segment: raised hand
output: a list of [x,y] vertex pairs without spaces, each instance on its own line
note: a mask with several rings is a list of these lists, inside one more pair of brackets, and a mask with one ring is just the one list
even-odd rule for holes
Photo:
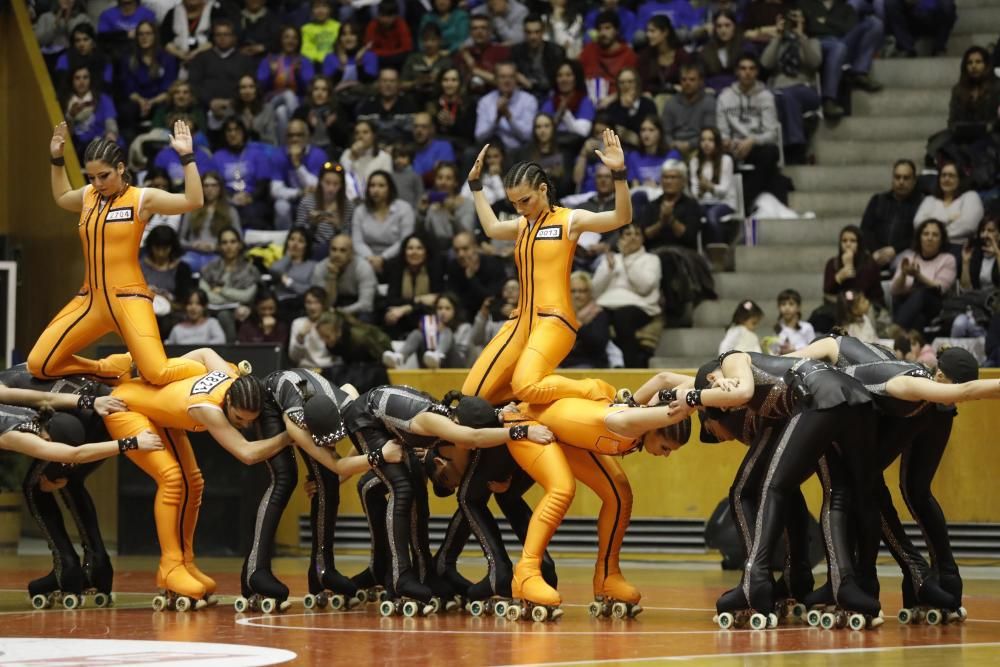
[[483,166],[485,163],[485,157],[490,144],[486,144],[477,157],[468,175],[468,181],[476,180],[480,178]]
[[172,148],[180,155],[189,154],[193,152],[193,142],[190,130],[187,124],[183,120],[178,120],[174,122],[173,133],[170,142]]
[[65,147],[68,137],[68,128],[66,122],[64,121],[56,125],[50,143],[50,153],[52,158],[58,158],[63,156]]
[[604,151],[594,149],[599,159],[613,172],[622,170],[625,166],[625,158],[620,139],[612,129],[608,128],[603,132]]

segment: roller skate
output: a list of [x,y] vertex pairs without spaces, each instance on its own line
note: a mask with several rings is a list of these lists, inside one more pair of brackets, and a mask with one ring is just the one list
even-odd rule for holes
[[877,599],[873,598],[852,580],[842,582],[836,594],[836,606],[821,613],[818,626],[827,630],[847,627],[856,631],[876,628],[885,622]]
[[70,567],[63,566],[61,577],[57,577],[55,570],[40,578],[31,581],[28,586],[28,591],[32,607],[37,610],[50,608],[60,605],[69,611],[83,606],[84,601],[83,592],[83,573],[79,565],[74,565]]
[[410,618],[418,615],[425,616],[435,613],[435,606],[431,602],[433,594],[430,588],[420,583],[410,571],[399,577],[395,591],[389,591],[389,599],[383,600],[379,606],[380,614],[384,617],[401,614],[406,617]]
[[155,596],[152,601],[152,608],[156,611],[168,610],[182,612],[204,608],[209,604],[205,601],[206,591],[204,586],[188,572],[183,563],[169,564],[160,564],[157,573],[157,586],[161,589],[161,593]]
[[113,605],[114,597],[112,592],[113,576],[113,569],[106,553],[101,556],[95,556],[85,553],[85,559],[83,567],[86,584],[83,592],[85,596],[90,596],[95,606],[101,608]]
[[923,582],[919,590],[915,589],[912,579],[907,574],[903,579],[902,589],[903,607],[897,614],[897,618],[900,624],[905,625],[926,623],[931,625],[953,622],[965,621],[964,608],[959,607],[955,599],[932,579],[928,579]]
[[303,603],[306,609],[324,609],[329,605],[332,610],[338,610],[347,611],[361,604],[358,587],[353,581],[340,573],[335,569],[325,570],[320,576],[316,576],[315,570],[311,568],[309,574],[309,593],[303,599]]
[[388,596],[384,586],[378,583],[378,580],[369,568],[350,578],[356,589],[355,597],[363,604],[381,602],[387,600]]
[[431,589],[433,595],[431,599],[431,603],[435,608],[435,613],[447,612],[456,610],[461,608],[461,598],[453,589],[447,580],[432,572],[428,572],[422,583]]
[[504,577],[498,574],[497,579],[498,584],[495,591],[488,576],[475,584],[471,585],[468,590],[468,601],[464,607],[473,617],[480,617],[491,614],[499,618],[504,618],[507,610],[512,604],[510,576]]
[[546,583],[538,569],[532,571],[523,566],[523,560],[515,570],[512,583],[512,596],[513,600],[506,610],[505,619],[512,621],[516,621],[522,618],[530,618],[536,622],[553,621],[557,620],[563,613],[561,607],[561,597],[557,591]]
[[215,580],[205,574],[194,564],[193,559],[185,561],[184,566],[188,573],[204,587],[206,591],[204,601],[208,606],[213,606],[218,603],[218,599],[214,596],[217,586]]
[[836,603],[833,596],[832,585],[828,579],[824,585],[804,597],[803,602],[807,609],[806,622],[812,627],[819,627],[821,619],[824,613],[836,611]]
[[777,627],[778,622],[777,613],[771,612],[767,614],[751,609],[741,585],[724,593],[718,600],[716,604],[717,613],[713,616],[713,620],[722,630],[736,629],[748,627],[754,630],[760,630]]
[[249,577],[249,586],[245,574],[241,578],[241,594],[234,602],[234,610],[238,613],[243,613],[247,611],[258,611],[268,614],[285,611],[292,605],[288,600],[289,589],[267,569],[259,569]]
[[604,618],[611,617],[618,620],[629,618],[635,618],[644,610],[638,603],[641,598],[641,593],[633,586],[628,583],[620,573],[610,575],[601,582],[596,581],[594,586],[595,598],[589,605],[589,612],[592,618]]
[[[790,572],[787,580],[784,575],[776,582],[774,590],[775,608],[779,623],[798,622],[805,622],[807,608],[803,601],[812,590],[813,584],[813,578],[810,571],[806,570],[802,573]],[[791,580],[791,590],[789,590],[789,580]]]
[[962,580],[956,568],[955,570],[950,572],[940,571],[938,580],[941,588],[951,595],[954,601],[955,606],[948,613],[947,622],[951,623],[958,622],[964,622],[968,615],[966,610],[962,604],[963,585]]
[[440,575],[448,584],[455,593],[455,597],[459,604],[459,608],[463,609],[467,607],[468,603],[474,599],[470,596],[469,591],[473,583],[460,574],[455,566],[446,566],[444,570]]
[[613,404],[618,405],[625,405],[631,407],[639,407],[633,396],[633,394],[629,388],[621,388],[616,391],[613,401]]

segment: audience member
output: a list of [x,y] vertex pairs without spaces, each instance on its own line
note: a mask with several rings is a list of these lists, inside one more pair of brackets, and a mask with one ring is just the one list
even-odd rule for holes
[[560,366],[564,368],[599,369],[609,367],[608,346],[611,341],[611,320],[607,311],[597,304],[594,298],[591,275],[585,271],[574,271],[570,277],[570,291],[576,316],[579,326],[573,347]]
[[913,219],[914,228],[928,220],[937,220],[947,228],[947,237],[956,247],[973,236],[984,214],[983,204],[977,192],[969,189],[961,177],[955,164],[948,162],[940,166],[937,183],[934,193],[924,197]]
[[225,12],[221,4],[204,0],[183,0],[168,11],[160,24],[160,40],[166,50],[187,66],[196,56],[212,48],[213,27],[216,21],[224,17]]
[[316,186],[314,190],[303,195],[296,210],[296,225],[308,228],[314,240],[314,259],[321,259],[325,256],[327,244],[335,235],[342,234],[350,235],[350,226],[354,209],[354,202],[346,196],[345,170],[340,165],[326,162],[320,170]]
[[523,42],[525,38],[524,27],[525,20],[529,14],[528,10],[519,0],[485,0],[485,2],[472,10],[472,16],[484,16],[489,20],[492,32],[496,37],[496,41],[503,46],[512,47]]
[[919,2],[908,0],[885,0],[884,6],[886,26],[894,38],[896,50],[907,57],[917,57],[915,39],[918,35],[931,37],[931,55],[936,56],[946,51],[947,41],[957,18],[955,0],[923,0]]
[[470,144],[473,140],[476,120],[475,115],[475,103],[467,97],[462,88],[461,72],[456,68],[452,67],[441,72],[438,82],[438,97],[427,104],[426,109],[431,113],[436,125],[438,134],[456,147]]
[[253,60],[236,49],[237,41],[234,23],[229,18],[218,18],[212,26],[212,48],[199,52],[188,64],[188,80],[196,97],[202,105],[206,106],[210,114],[208,130],[214,129],[231,113],[233,101],[239,95],[239,83],[244,75],[253,79],[255,69]]
[[584,42],[587,43],[596,39],[600,27],[599,20],[602,14],[609,12],[614,13],[618,20],[618,31],[624,41],[630,43],[634,41],[642,29],[636,22],[636,14],[630,8],[623,6],[620,0],[599,0],[598,6],[589,10],[583,20]]
[[445,140],[436,138],[434,120],[431,114],[427,112],[419,112],[413,115],[413,137],[416,152],[413,157],[413,170],[427,182],[440,162],[455,162],[455,154],[451,143]]
[[477,104],[476,113],[475,136],[477,143],[482,144],[494,138],[499,139],[508,150],[514,150],[530,140],[532,129],[532,122],[538,110],[537,98],[517,86],[517,69],[512,62],[500,62],[495,67],[495,75],[496,89],[482,97]]
[[861,229],[866,248],[878,266],[887,267],[895,261],[896,256],[912,244],[913,220],[923,198],[916,186],[916,165],[910,160],[902,159],[896,161],[893,167],[893,176],[891,190],[873,195],[866,208],[862,218]]
[[89,23],[81,22],[71,29],[70,38],[70,47],[57,59],[55,67],[56,72],[53,83],[58,91],[65,91],[72,88],[72,75],[78,68],[83,67],[87,68],[95,88],[109,89],[112,83],[113,71],[113,66],[110,60],[99,50],[93,26]]
[[433,0],[431,11],[424,14],[421,18],[418,34],[422,36],[427,25],[434,25],[438,27],[445,51],[449,53],[457,53],[462,47],[469,36],[470,28],[470,18],[465,9],[455,6],[459,3],[455,0]]
[[757,327],[763,317],[763,312],[759,306],[751,300],[744,300],[736,307],[725,335],[719,346],[718,351],[720,355],[732,350],[762,353],[760,341],[756,333]]
[[181,247],[178,241],[177,232],[167,225],[160,225],[152,230],[145,238],[140,265],[146,284],[154,296],[154,311],[158,316],[158,321],[165,323],[168,316],[181,309],[189,293],[194,287],[191,267],[181,259]]
[[301,54],[317,65],[321,65],[326,57],[330,54],[337,40],[341,26],[339,22],[332,17],[332,9],[330,0],[311,0],[311,7],[310,20],[301,26],[302,44]]
[[361,393],[378,386],[388,384],[389,379],[385,369],[381,362],[381,356],[391,345],[391,341],[378,328],[360,321],[348,314],[333,311],[323,313],[317,321],[316,329],[334,360],[334,365],[324,370],[324,376],[337,385],[349,383],[356,387]]
[[222,193],[223,185],[220,175],[216,172],[208,172],[202,175],[202,187],[205,204],[200,208],[185,214],[181,220],[178,233],[180,246],[185,252],[184,258],[194,271],[200,271],[205,264],[216,258],[218,237],[226,229],[233,229],[238,235],[242,235],[239,214]]
[[330,79],[338,103],[346,108],[352,108],[362,101],[367,93],[368,85],[377,79],[379,72],[378,58],[368,45],[361,42],[361,28],[349,20],[342,25],[332,52],[325,57],[322,67],[322,73]]
[[986,336],[986,329],[993,314],[990,300],[1000,284],[1000,269],[997,259],[1000,254],[1000,227],[996,219],[988,217],[982,220],[978,227],[976,237],[968,239],[962,248],[961,257],[962,261],[959,280],[960,296],[967,304],[972,300],[987,307],[973,309],[971,305],[956,316],[951,325],[951,338]]
[[33,31],[48,65],[53,69],[56,60],[67,51],[70,45],[70,35],[75,27],[82,24],[92,25],[91,19],[87,14],[85,4],[82,0],[58,0],[49,9],[38,16],[33,25]]
[[278,317],[278,302],[273,292],[262,288],[257,292],[254,302],[253,310],[249,316],[239,324],[237,339],[238,343],[249,344],[272,343],[278,345],[286,344],[288,337],[288,325]]
[[[840,293],[848,290],[866,295],[870,302],[880,308],[885,306],[878,266],[872,258],[863,242],[861,230],[855,225],[848,225],[842,228],[839,237],[839,253],[827,261],[824,271],[823,293],[827,302],[833,304]],[[822,331],[829,331],[828,326],[821,326]]]
[[239,23],[240,44],[239,48],[241,53],[259,63],[281,38],[282,28],[279,19],[266,5],[266,0],[244,0],[238,19]]
[[714,94],[705,88],[703,71],[699,65],[691,63],[681,67],[680,76],[680,94],[672,95],[664,104],[662,116],[663,131],[669,142],[670,148],[687,155],[698,148],[701,132],[704,128],[716,127],[716,99]]
[[312,240],[307,229],[302,227],[296,227],[290,231],[286,238],[281,258],[273,262],[269,268],[274,294],[282,306],[282,313],[297,311],[303,295],[310,286],[316,264],[312,259]]
[[172,128],[172,124],[167,118],[173,114],[183,114],[191,120],[190,126],[193,134],[196,129],[203,130],[207,128],[207,118],[204,111],[194,96],[190,83],[180,80],[175,80],[169,87],[167,93],[167,99],[164,105],[154,108],[152,123],[153,127],[164,129]]
[[339,109],[337,104],[331,96],[331,82],[324,76],[316,75],[309,85],[308,96],[292,115],[294,119],[305,120],[310,130],[310,143],[329,152],[336,150],[347,143],[347,132],[348,124],[337,123],[339,116]]
[[[638,149],[626,152],[626,166],[633,188],[651,188],[655,191],[658,187],[661,176],[661,169],[670,151],[659,117],[649,116],[641,121],[639,133],[639,144]],[[681,156],[674,154],[677,158]]]
[[802,319],[801,306],[801,295],[795,289],[785,289],[780,292],[777,298],[779,317],[774,327],[777,338],[775,349],[764,350],[769,353],[782,355],[799,350],[810,344],[815,337],[815,332],[813,327],[809,322]]
[[627,150],[637,148],[639,144],[639,132],[641,123],[646,117],[658,115],[654,101],[642,95],[639,86],[639,76],[637,70],[630,67],[620,70],[616,80],[616,92],[598,103],[598,108],[605,109],[613,128],[618,135],[623,147]]
[[[949,107],[948,127],[956,141],[965,142],[971,137],[981,138],[983,132],[974,132],[984,126],[993,126],[997,120],[997,110],[1000,105],[1000,84],[990,64],[989,53],[982,47],[974,46],[967,49],[962,59],[962,67],[959,81],[952,89]],[[962,135],[963,130],[974,130],[966,136]]]
[[[703,2],[697,1],[693,3],[689,0],[647,0],[637,4],[636,17],[636,26],[649,25],[654,18],[665,15],[671,19],[682,43],[701,43],[712,31],[707,27],[708,21],[707,12]],[[722,3],[714,2],[716,12],[730,9]]]
[[901,254],[891,285],[893,300],[893,321],[906,329],[922,329],[930,323],[941,310],[944,293],[950,291],[956,279],[956,258],[948,251],[949,237],[946,225],[939,221],[931,219],[923,222],[916,229],[913,246]]
[[168,345],[179,345],[210,346],[226,344],[226,336],[218,320],[214,317],[207,315],[208,297],[204,290],[196,288],[191,291],[184,303],[184,319],[174,325],[164,343]]
[[300,98],[307,92],[309,82],[315,77],[315,71],[312,61],[301,55],[301,36],[297,27],[287,26],[281,29],[277,48],[261,60],[257,68],[257,82],[265,100],[274,112],[277,126],[277,137],[283,137],[287,123],[298,106]]
[[440,261],[429,244],[416,234],[409,234],[402,241],[400,254],[386,262],[385,281],[388,285],[388,292],[380,309],[383,313],[381,324],[393,339],[401,339],[411,330],[418,326],[421,316],[430,313],[439,294],[444,290],[444,273]]
[[[155,213],[151,215],[144,228],[142,242],[144,243],[150,232],[158,226],[168,226],[175,232],[179,231],[182,215],[176,214]],[[154,166],[147,170],[142,186],[161,189],[168,192],[174,190],[169,174],[165,169]]]
[[375,171],[391,172],[392,168],[392,157],[378,146],[378,137],[375,124],[367,120],[360,120],[354,124],[354,140],[350,147],[344,150],[340,157],[340,163],[352,179],[357,183],[358,187],[364,191],[368,180]]
[[[483,192],[487,200],[495,210],[506,209],[512,210],[509,205],[503,183],[503,178],[506,168],[505,162],[506,156],[502,143],[495,142],[489,144],[485,158],[486,163],[481,178],[483,186]],[[472,193],[467,182],[462,186],[461,194],[468,198],[472,199]]]
[[405,140],[412,133],[413,114],[418,111],[417,106],[410,97],[401,94],[398,70],[382,66],[376,85],[376,94],[361,103],[357,109],[357,119],[370,121],[377,129],[379,138],[388,143]]
[[407,56],[413,49],[413,38],[409,27],[406,22],[399,14],[399,9],[396,0],[383,0],[378,4],[377,14],[367,25],[364,37],[365,42],[378,58],[380,69],[393,68],[398,72],[402,67]]
[[233,113],[231,117],[239,119],[250,135],[248,140],[273,146],[277,143],[278,135],[278,123],[272,106],[265,104],[257,82],[252,75],[248,74],[239,77],[238,88],[238,96],[233,100],[232,109]]
[[328,255],[325,261],[317,261],[311,280],[312,285],[324,289],[332,305],[340,312],[353,315],[363,320],[370,321],[373,315],[378,281],[371,264],[356,256],[351,238],[347,234],[341,233],[333,237],[328,244]]
[[453,61],[442,48],[442,39],[440,29],[435,23],[428,23],[420,31],[420,50],[410,53],[403,64],[401,74],[401,85],[403,92],[415,94],[419,108],[424,108],[429,101],[433,100],[441,73],[453,66]]
[[94,88],[92,83],[90,70],[85,66],[80,66],[71,73],[71,88],[61,101],[63,112],[70,131],[77,155],[83,155],[87,145],[91,140],[100,138],[119,142],[119,129],[117,121],[117,112],[111,97]]
[[867,343],[873,343],[878,342],[879,338],[869,313],[872,305],[864,293],[851,290],[844,290],[837,294],[836,311],[836,326],[848,335]]
[[[305,192],[316,188],[319,174],[327,162],[327,154],[322,150],[308,143],[309,129],[304,120],[294,119],[287,126],[285,147],[275,152],[272,159],[273,170],[271,178],[270,194],[274,202],[274,225],[276,229],[287,229],[291,227],[296,207]],[[328,240],[329,235],[323,241]]]
[[493,42],[491,24],[488,17],[480,15],[470,17],[470,44],[462,48],[454,59],[461,72],[461,78],[466,84],[470,93],[481,95],[494,88],[496,66],[510,58],[510,48]]
[[303,299],[304,315],[292,321],[290,329],[288,347],[288,356],[294,366],[319,370],[333,365],[333,360],[322,338],[318,334],[316,324],[322,314],[328,310],[327,306],[328,298],[326,290],[317,286],[312,286],[305,292]]
[[583,17],[576,3],[569,0],[550,0],[548,9],[549,13],[543,16],[544,32],[546,41],[554,43],[563,48],[567,57],[571,59],[578,58],[583,47]]
[[569,156],[561,149],[556,140],[554,117],[546,113],[542,112],[535,115],[531,139],[515,153],[515,161],[534,162],[540,165],[545,170],[557,192],[568,193],[572,190],[572,166],[569,160]]
[[[588,93],[593,101],[602,107],[607,105],[606,100],[617,92],[615,73],[619,73],[627,68],[633,70],[638,66],[638,58],[627,42],[622,40],[620,29],[621,23],[618,14],[612,11],[603,11],[596,18],[597,33],[594,41],[585,45],[580,55],[580,59],[587,82]],[[636,95],[640,91],[637,80]]]
[[145,22],[151,25],[156,25],[157,18],[152,10],[140,4],[139,0],[116,0],[115,6],[107,8],[100,14],[97,27],[97,32],[101,37],[106,49],[115,52],[119,52],[131,42],[136,39],[136,32],[139,24]]
[[472,334],[472,325],[468,322],[456,296],[449,293],[442,293],[436,298],[433,314],[423,315],[417,327],[410,331],[397,351],[386,351],[382,357],[383,363],[389,368],[398,368],[412,355],[416,355],[421,368],[467,368],[471,366],[470,353]]
[[524,18],[524,40],[513,49],[512,58],[518,72],[517,81],[522,89],[534,95],[540,100],[547,98],[555,86],[557,76],[556,69],[566,58],[565,50],[561,46],[545,40],[543,20],[537,15],[532,14]]
[[223,125],[225,146],[214,153],[214,159],[223,177],[229,203],[236,208],[243,227],[257,229],[271,227],[271,206],[267,201],[270,187],[271,165],[264,151],[256,145],[248,144],[247,131],[241,120],[231,116]]
[[570,153],[578,151],[581,144],[590,135],[595,114],[594,104],[587,95],[582,68],[577,61],[564,60],[555,67],[554,90],[542,105],[540,111],[552,116],[556,129],[556,142]]
[[698,238],[702,217],[701,208],[695,200],[684,193],[687,183],[687,169],[685,164],[679,160],[671,159],[663,163],[661,170],[661,183],[663,194],[648,204],[638,222],[644,234],[646,242],[655,253],[661,246],[682,246],[696,251],[698,247]]
[[363,259],[369,262],[378,274],[383,272],[385,262],[400,256],[402,239],[411,235],[415,228],[414,212],[410,204],[398,198],[398,192],[390,174],[385,171],[379,170],[371,173],[366,184],[365,196],[362,205],[355,208],[351,229],[353,244],[356,253]]
[[725,228],[724,218],[733,215],[738,205],[733,160],[729,155],[723,152],[721,136],[717,128],[708,127],[702,130],[697,154],[691,159],[689,167],[690,181],[690,193],[698,202],[705,214],[706,224],[704,243],[725,243],[729,241],[729,235]]
[[[592,272],[596,261],[617,244],[618,230],[612,230],[603,234],[585,233],[580,235],[574,257],[574,269]],[[611,211],[615,209],[615,192],[613,176],[609,168],[600,162],[595,168],[594,179],[595,190],[592,196],[576,207],[594,212]]]
[[178,64],[176,59],[161,49],[158,44],[156,27],[153,22],[143,21],[135,28],[135,42],[131,53],[126,56],[121,65],[121,79],[123,79],[123,92],[128,101],[121,110],[122,124],[126,138],[130,141],[137,135],[140,125],[151,127],[154,114],[158,107],[166,103],[168,99],[168,89],[178,76]]
[[417,211],[416,224],[417,233],[431,245],[436,253],[446,254],[453,244],[454,237],[462,232],[473,234],[476,224],[475,209],[472,199],[460,194],[458,169],[454,162],[439,162],[433,172],[433,189],[420,198]]
[[249,313],[249,304],[253,301],[260,275],[255,265],[243,256],[244,248],[240,232],[233,227],[226,227],[219,232],[217,246],[219,257],[205,264],[200,271],[199,287],[208,294],[209,307],[216,315],[226,334],[227,341],[233,342],[236,337],[236,322],[244,320]]
[[475,235],[469,231],[458,231],[451,240],[453,258],[448,264],[445,276],[445,283],[447,290],[456,294],[460,300],[462,308],[467,312],[476,312],[485,300],[499,294],[506,277],[506,269],[504,261],[497,257],[483,254],[476,242]]
[[391,146],[393,168],[392,173],[392,178],[397,188],[399,198],[407,202],[419,202],[424,194],[424,179],[413,169],[414,147],[412,143],[398,143]]
[[739,55],[752,51],[752,47],[744,42],[735,12],[728,10],[721,10],[714,15],[711,37],[701,51],[700,58],[705,73],[706,85],[716,91],[721,91],[734,83],[736,79],[735,73]]

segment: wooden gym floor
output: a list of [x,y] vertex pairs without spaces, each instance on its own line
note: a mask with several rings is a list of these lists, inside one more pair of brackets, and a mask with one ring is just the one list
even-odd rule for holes
[[[150,640],[270,647],[293,652],[292,664],[313,665],[560,665],[599,665],[654,664],[683,660],[697,664],[751,666],[773,662],[783,665],[974,665],[992,663],[1000,656],[1000,570],[987,567],[966,568],[965,590],[969,619],[965,624],[945,626],[901,626],[894,617],[900,602],[898,572],[888,565],[881,568],[885,624],[875,631],[826,631],[796,624],[769,631],[719,631],[711,621],[716,596],[737,581],[737,573],[720,571],[713,563],[625,563],[625,572],[643,591],[645,612],[635,621],[593,620],[589,615],[591,565],[583,559],[558,559],[565,614],[557,623],[510,622],[455,613],[415,619],[379,617],[374,604],[348,612],[310,612],[301,607],[301,596],[285,614],[266,616],[260,613],[234,614],[231,604],[238,585],[240,562],[234,559],[202,559],[201,568],[217,578],[224,601],[217,607],[183,614],[151,611],[153,558],[116,558],[116,604],[112,609],[31,610],[25,591],[27,581],[48,571],[49,559],[42,556],[11,556],[0,561],[0,665],[44,664],[73,665],[136,664],[142,660],[121,652],[117,661],[96,660],[88,651],[109,642],[70,644],[72,657],[57,661],[16,659],[11,638]],[[275,570],[299,597],[305,592],[305,558],[278,558]],[[343,557],[339,564],[343,572],[353,573],[365,566],[361,557]],[[462,562],[467,575],[477,575],[482,568],[471,558]],[[237,664],[199,660],[192,654],[178,664]],[[273,658],[238,664],[276,664]],[[176,663],[159,659],[159,665]]]

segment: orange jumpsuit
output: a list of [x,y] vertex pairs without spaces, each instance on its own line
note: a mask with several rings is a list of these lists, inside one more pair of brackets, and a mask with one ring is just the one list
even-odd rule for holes
[[627,477],[618,460],[610,455],[628,453],[638,445],[638,440],[609,431],[604,422],[607,415],[629,408],[600,401],[566,398],[547,405],[520,405],[521,416],[506,416],[506,422],[525,421],[545,424],[556,436],[557,444],[541,445],[526,441],[508,441],[508,448],[516,462],[544,489],[544,495],[535,507],[524,543],[523,555],[514,572],[513,593],[515,598],[525,598],[539,604],[558,605],[561,601],[559,593],[544,583],[540,570],[541,559],[555,531],[561,523],[574,497],[577,479],[593,490],[603,502],[598,521],[599,552],[593,579],[594,596],[635,603],[641,598],[639,591],[626,582],[621,574],[619,559],[622,542],[630,520],[633,496]]
[[138,381],[124,383],[113,390],[112,395],[126,401],[130,411],[111,414],[103,418],[109,432],[114,439],[134,436],[145,430],[154,430],[164,442],[164,450],[148,452],[128,451],[127,457],[156,481],[158,488],[154,505],[154,518],[161,550],[161,559],[157,574],[157,585],[161,588],[200,600],[215,591],[215,583],[194,565],[193,540],[204,488],[204,482],[186,431],[204,431],[205,427],[188,413],[191,408],[202,407],[223,410],[225,396],[235,377],[218,371],[206,373],[202,366],[202,374],[159,387]]
[[486,346],[466,378],[462,388],[463,394],[479,396],[495,405],[504,403],[515,397],[523,401],[540,404],[571,396],[595,399],[613,399],[615,389],[603,381],[594,379],[572,380],[552,373],[574,346],[579,323],[574,313],[569,292],[569,281],[576,244],[569,236],[574,210],[558,207],[553,212],[544,212],[532,226],[523,216],[519,220],[514,256],[520,288],[518,307],[497,334]]
[[204,372],[201,365],[185,359],[167,359],[152,306],[153,295],[147,287],[138,259],[144,224],[139,219],[144,189],[129,186],[120,194],[105,201],[93,187],[86,186],[83,193],[83,205],[78,226],[86,267],[84,282],[76,296],[59,312],[42,333],[27,358],[28,369],[36,378],[47,379],[76,374],[88,375],[107,380],[115,380],[128,371],[131,362],[127,360],[124,369],[113,362],[122,356],[96,361],[77,356],[77,352],[108,332],[114,331],[122,338],[143,378],[154,384],[161,385]]

